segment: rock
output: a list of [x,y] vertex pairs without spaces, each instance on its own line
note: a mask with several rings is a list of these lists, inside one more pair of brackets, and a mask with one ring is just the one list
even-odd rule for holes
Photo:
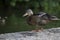
[[60,40],[60,28],[52,28],[50,29],[44,29],[43,31],[37,32],[28,31],[20,32],[10,33],[0,34],[0,40]]

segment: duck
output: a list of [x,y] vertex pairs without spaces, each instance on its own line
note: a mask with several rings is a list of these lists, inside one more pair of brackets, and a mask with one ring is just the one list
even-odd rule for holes
[[60,20],[60,19],[55,16],[53,16],[47,13],[43,12],[39,12],[36,14],[35,15],[31,9],[26,10],[26,13],[22,15],[24,16],[22,17],[27,17],[26,21],[27,23],[27,24],[31,25],[35,25],[36,26],[35,30],[31,30],[33,31],[37,31],[36,32],[44,30],[43,29],[42,25],[43,26],[46,25],[48,23],[53,20]]

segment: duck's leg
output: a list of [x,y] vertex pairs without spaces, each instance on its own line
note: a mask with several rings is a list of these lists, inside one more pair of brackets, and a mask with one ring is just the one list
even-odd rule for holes
[[41,26],[39,26],[39,31],[43,31],[43,27]]
[[37,25],[36,26],[35,30],[33,30],[31,31],[38,32],[43,31],[43,28]]
[[38,29],[38,25],[36,25],[34,30],[31,31],[36,32],[38,32],[39,28]]
[[42,26],[38,26],[37,24],[36,29],[36,31],[39,32],[39,31],[43,31],[43,27]]

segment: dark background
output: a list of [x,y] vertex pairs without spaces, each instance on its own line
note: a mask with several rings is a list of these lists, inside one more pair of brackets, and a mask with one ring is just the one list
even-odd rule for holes
[[[29,25],[26,23],[26,18],[25,17],[23,18],[22,16],[25,12],[27,9],[31,8],[34,12],[35,13],[42,11],[48,13],[52,15],[56,15],[59,19],[60,17],[60,0],[0,0],[0,15],[2,18],[6,17],[8,18],[4,20],[6,20],[5,24],[1,24],[1,21],[0,24],[0,33],[16,32],[21,31],[31,30],[35,28],[35,26]],[[55,22],[51,22],[47,24],[44,28],[49,28],[56,27],[60,27],[60,21],[53,21]]]

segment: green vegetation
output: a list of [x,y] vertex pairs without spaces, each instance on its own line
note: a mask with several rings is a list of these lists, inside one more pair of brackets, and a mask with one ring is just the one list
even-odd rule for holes
[[[13,32],[23,31],[35,29],[35,26],[29,25],[26,23],[26,18],[21,16],[25,13],[26,9],[31,8],[34,12],[35,13],[40,12],[38,11],[43,11],[52,15],[55,15],[60,18],[60,0],[24,0],[26,1],[22,0],[0,0],[0,7],[1,5],[0,9],[1,7],[0,12],[0,16],[4,17],[7,16],[8,18],[5,25],[0,25],[0,33],[4,33]],[[56,27],[60,27],[60,21],[53,21],[55,22],[51,22],[47,24],[44,28],[51,28]]]

